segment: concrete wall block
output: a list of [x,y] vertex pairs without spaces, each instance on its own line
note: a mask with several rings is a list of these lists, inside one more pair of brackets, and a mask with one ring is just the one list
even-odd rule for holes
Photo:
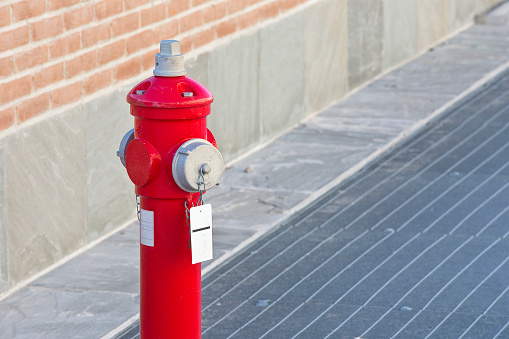
[[0,294],[6,291],[9,287],[8,279],[7,242],[7,233],[6,212],[5,179],[5,165],[4,156],[5,152],[4,147],[4,140],[0,137]]
[[383,0],[383,22],[384,26],[382,67],[385,70],[390,68],[402,62],[415,55],[418,51],[418,20],[419,0]]
[[435,0],[419,0],[418,29],[418,47],[419,51],[425,50],[447,35],[452,30],[451,23],[451,1]]
[[126,101],[126,96],[128,92],[135,84],[122,88],[112,93],[93,100],[84,105],[84,115],[86,160],[86,183],[87,201],[86,205],[87,217],[87,235],[88,241],[94,240],[130,220],[135,219],[136,209],[134,187],[129,178],[125,169],[116,155],[120,142],[125,133],[134,127],[134,119],[130,113],[129,106]]
[[451,27],[452,31],[456,30],[473,21],[479,4],[479,0],[451,0]]
[[85,211],[85,164],[82,109],[78,107],[27,126],[16,133],[10,134],[5,138],[5,168],[7,220],[9,279],[12,286],[40,271],[86,244]]
[[305,65],[305,41],[304,37],[305,13],[302,11],[260,29],[259,66],[259,99],[261,122],[261,133],[262,139],[267,140],[297,123],[305,117],[305,89],[304,85],[305,77],[304,69]]
[[348,62],[349,88],[354,89],[372,78],[381,72],[382,66],[382,58],[384,29],[383,24],[383,2],[378,0],[356,0],[354,1],[348,1]]
[[313,113],[321,110],[345,95],[348,90],[347,32],[347,0],[327,0],[318,2],[306,10],[305,25],[306,57],[305,73],[306,99],[307,113]]
[[185,54],[185,65],[187,73],[187,76],[199,82],[209,89],[209,82],[210,84],[209,77],[209,52],[205,52],[193,57],[189,57]]
[[217,138],[218,146],[227,162],[239,155],[260,142],[260,113],[258,103],[259,98],[258,87],[258,63],[259,35],[256,33],[242,36],[225,45],[221,45],[210,54],[210,84],[209,89],[214,95],[211,114],[208,119],[208,126]]

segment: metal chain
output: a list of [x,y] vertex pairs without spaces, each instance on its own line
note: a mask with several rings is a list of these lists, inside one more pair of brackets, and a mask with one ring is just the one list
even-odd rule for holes
[[205,190],[205,183],[203,169],[204,169],[203,165],[200,169],[200,175],[198,183],[198,190],[200,194],[199,201],[198,199],[197,206],[199,206],[204,205],[205,203],[203,199],[203,193]]
[[[200,195],[196,206],[201,206],[205,204],[204,200],[203,199],[203,194],[205,190],[205,182],[204,177],[203,168],[204,167],[200,168],[200,174],[198,182],[198,191]],[[190,215],[190,208],[195,207],[191,199],[190,201],[191,207],[188,207],[188,200],[186,200],[184,206],[185,204],[185,210],[186,222],[189,229],[189,248],[191,248],[191,234]]]
[[136,196],[136,201],[137,217],[139,221],[141,218],[140,201],[140,197],[137,193]]

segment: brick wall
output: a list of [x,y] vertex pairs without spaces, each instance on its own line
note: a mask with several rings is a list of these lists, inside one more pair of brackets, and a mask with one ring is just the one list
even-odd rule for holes
[[0,132],[57,108],[74,103],[104,88],[129,79],[153,68],[154,59],[160,40],[171,38],[180,39],[183,53],[202,47],[214,41],[278,15],[308,0],[164,0],[23,0],[0,3]]

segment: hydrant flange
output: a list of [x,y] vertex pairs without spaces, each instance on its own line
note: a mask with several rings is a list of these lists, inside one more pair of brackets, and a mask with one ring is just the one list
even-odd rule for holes
[[172,171],[173,177],[177,185],[183,190],[187,192],[199,192],[200,171],[203,175],[205,184],[205,188],[200,189],[208,190],[220,182],[221,177],[224,170],[224,162],[221,153],[209,141],[202,139],[196,138],[187,141],[181,145],[175,154],[172,165]]

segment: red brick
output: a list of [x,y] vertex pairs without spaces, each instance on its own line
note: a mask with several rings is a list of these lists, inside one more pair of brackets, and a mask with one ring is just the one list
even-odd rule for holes
[[220,38],[233,33],[237,30],[237,22],[236,18],[235,18],[222,22],[215,26],[216,28],[217,37]]
[[192,2],[192,7],[195,7],[205,3],[210,0],[191,0]]
[[245,7],[253,6],[254,5],[262,1],[263,0],[246,0]]
[[49,51],[50,59],[61,57],[68,54],[76,51],[80,49],[80,36],[79,32],[75,32],[70,35],[66,36],[56,39],[52,40],[49,44]]
[[19,123],[28,120],[45,112],[48,111],[50,104],[50,93],[44,93],[34,98],[26,99],[16,106],[17,115]]
[[7,5],[5,6],[0,7],[0,27],[6,26],[10,24],[11,22],[11,11],[10,6]]
[[19,21],[26,20],[33,17],[41,15],[45,12],[45,0],[25,0],[12,4],[12,17],[14,22]]
[[98,50],[97,60],[99,65],[103,65],[111,61],[119,58],[125,54],[125,40],[121,40],[116,42],[109,44],[103,47]]
[[137,7],[150,2],[152,0],[124,0],[124,8],[125,10],[129,10]]
[[201,10],[196,12],[195,12],[180,18],[180,32],[185,32],[201,25],[202,23],[202,19],[203,15]]
[[0,33],[0,52],[8,50],[27,44],[29,40],[29,33],[28,26],[27,25],[20,27],[7,31]]
[[260,17],[260,21],[268,19],[277,16],[279,13],[279,2],[273,2],[260,7],[259,11]]
[[33,80],[34,90],[36,91],[42,88],[64,79],[64,62],[59,63],[51,66],[46,67],[40,71],[34,74]]
[[143,48],[148,47],[154,44],[155,40],[154,36],[154,32],[151,30],[146,30],[128,38],[126,43],[127,53],[130,54],[134,53]]
[[144,70],[153,69],[155,66],[155,56],[158,52],[159,54],[159,48],[158,48],[144,54],[141,58],[142,58],[141,62],[142,70]]
[[198,48],[211,42],[215,39],[215,30],[212,28],[207,29],[207,30],[194,34],[193,39],[193,48]]
[[8,56],[6,57],[0,58],[0,77],[3,77],[8,76],[14,73],[14,57],[12,56]]
[[180,41],[180,47],[181,53],[185,54],[191,51],[192,43],[192,37],[188,36],[187,37],[181,38]]
[[203,17],[205,23],[223,18],[226,14],[226,4],[227,3],[223,2],[222,3],[214,4],[204,10]]
[[114,79],[115,81],[119,81],[123,80],[139,75],[141,71],[141,61],[139,57],[135,57],[137,58],[132,59],[121,64],[115,67],[114,72]]
[[157,5],[146,9],[141,10],[141,25],[144,26],[149,25],[149,24],[163,20],[166,18],[166,5],[165,3],[161,3]]
[[280,4],[281,10],[281,11],[285,11],[295,7],[299,4],[299,0],[281,0]]
[[9,108],[2,110],[0,110],[0,131],[6,129],[10,127],[14,124],[15,111],[14,107],[9,107]]
[[47,2],[49,12],[50,11],[56,10],[65,7],[70,7],[80,2],[80,0],[46,0]]
[[112,70],[108,69],[97,73],[92,75],[85,79],[83,87],[84,91],[84,95],[88,95],[97,91],[104,88],[108,87],[112,82]]
[[238,24],[239,30],[245,29],[245,28],[256,25],[258,23],[259,15],[258,10],[256,9],[249,12],[242,14],[238,16]]
[[82,92],[82,82],[80,81],[69,85],[64,86],[51,91],[51,105],[53,108],[61,106],[72,103],[77,101],[81,98]]
[[66,72],[66,78],[69,79],[83,72],[91,71],[93,69],[97,67],[97,53],[95,50],[76,57],[65,62]]
[[21,78],[9,81],[9,82],[0,83],[0,93],[3,95],[0,95],[0,105],[6,103],[11,102],[16,99],[30,94],[31,90],[31,81],[32,75],[28,75]]
[[83,48],[89,47],[103,41],[106,41],[110,39],[111,23],[108,22],[100,25],[87,28],[83,29],[81,38],[82,40],[82,44]]
[[86,6],[80,7],[65,13],[64,16],[64,26],[66,30],[69,30],[86,24],[91,22],[94,18],[94,9],[92,5],[88,5]]
[[171,17],[186,10],[190,8],[190,0],[171,0],[171,2],[167,5],[167,9],[168,17]]
[[247,7],[247,0],[228,0],[228,6],[227,4],[228,9],[228,13],[231,14],[239,11],[245,9],[243,8]]
[[60,14],[52,17],[43,19],[36,22],[31,23],[30,25],[32,40],[37,41],[44,39],[53,37],[63,32],[63,15]]
[[96,16],[97,20],[102,20],[106,18],[119,13],[122,12],[122,0],[103,0],[103,1],[96,3],[95,7],[96,11]]
[[166,40],[173,39],[178,33],[178,20],[173,20],[171,21],[163,24],[157,27],[155,31],[155,40],[156,42],[160,42],[162,40]]
[[136,30],[139,26],[139,12],[135,12],[116,19],[112,23],[112,31],[114,37],[123,34]]
[[39,65],[44,63],[48,61],[48,45],[43,45],[38,47],[37,47],[18,54],[15,56],[15,60],[17,67],[19,71]]

